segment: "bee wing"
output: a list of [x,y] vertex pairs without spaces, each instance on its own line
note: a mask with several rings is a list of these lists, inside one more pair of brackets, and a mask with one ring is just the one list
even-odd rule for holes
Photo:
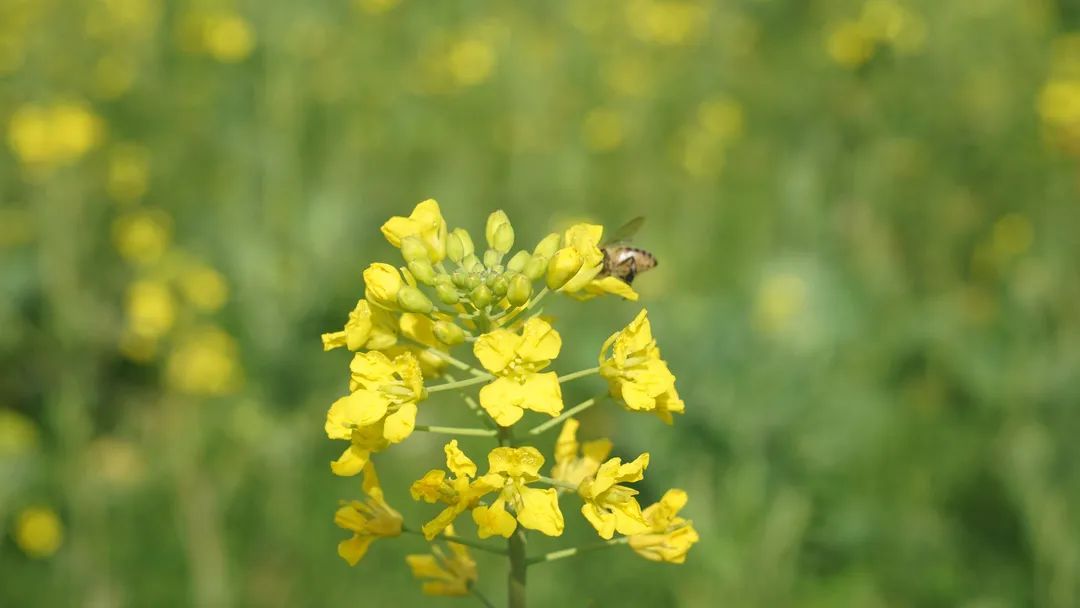
[[638,232],[645,220],[644,216],[639,216],[632,219],[616,230],[611,235],[603,245],[606,246],[621,242],[626,242]]

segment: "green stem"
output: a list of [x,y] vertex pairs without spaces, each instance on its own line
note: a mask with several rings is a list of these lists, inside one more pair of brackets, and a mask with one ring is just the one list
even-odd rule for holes
[[508,579],[508,602],[509,608],[526,608],[526,575],[528,563],[526,553],[526,540],[524,528],[519,525],[508,541],[508,553],[510,561],[510,569]]
[[555,551],[526,559],[526,565],[530,565],[562,559],[579,555],[615,546],[626,544],[629,542],[630,537],[620,537],[598,543]]
[[448,353],[428,345],[420,341],[410,338],[409,339],[413,342],[418,345],[425,348],[427,352],[445,361],[452,366],[460,370],[465,371],[475,376],[490,376],[485,372],[481,371],[464,362],[457,359]]
[[497,435],[496,430],[484,429],[480,429],[461,427],[452,427],[421,425],[416,425],[414,430],[439,434],[460,435],[466,436],[493,437]]
[[519,315],[530,310],[546,296],[549,292],[548,288],[544,287],[541,291],[522,307],[496,317],[499,322],[500,326],[505,327]]
[[594,397],[587,400],[562,413],[561,415],[545,422],[529,430],[527,434],[535,436],[538,435],[559,424],[569,418],[587,409],[595,404],[598,399]]
[[[505,556],[509,554],[506,550],[483,543],[455,536],[449,536],[440,532],[435,538],[441,540],[467,546],[479,550]],[[405,533],[423,536],[422,531],[413,529],[403,526],[401,531]]]
[[475,587],[470,587],[470,593],[475,597],[487,608],[495,608],[495,605]]
[[453,381],[428,387],[427,388],[428,393],[435,393],[449,390],[453,390],[487,382],[494,378],[489,373],[482,376],[478,375],[472,378],[458,381]]
[[538,481],[545,483],[549,485],[563,489],[576,491],[578,487],[572,484],[551,478],[543,476],[539,476]]
[[593,368],[587,369],[575,372],[558,377],[558,381],[562,383],[598,373],[600,369],[598,366]]
[[[478,416],[482,423],[490,429],[494,431],[497,427],[495,422],[470,394],[462,392],[460,396],[474,414]],[[450,374],[444,372],[444,376],[451,381],[456,381],[456,378]]]

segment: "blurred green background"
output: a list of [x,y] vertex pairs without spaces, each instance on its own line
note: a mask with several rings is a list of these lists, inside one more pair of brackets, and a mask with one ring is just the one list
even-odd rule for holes
[[[1080,6],[1071,0],[568,0],[556,2],[5,0],[0,5],[0,512],[0,606],[226,606],[469,605],[472,600],[424,599],[402,559],[426,547],[416,536],[382,541],[352,570],[335,554],[337,499],[359,497],[359,479],[334,478],[326,465],[342,448],[322,433],[326,408],[344,389],[346,355],[322,352],[318,334],[339,328],[362,291],[360,272],[370,261],[398,259],[377,226],[427,197],[437,197],[450,224],[478,230],[491,209],[505,209],[528,244],[576,219],[616,225],[638,214],[649,218],[636,243],[653,251],[662,264],[639,279],[640,305],[612,298],[550,305],[565,339],[560,371],[592,366],[600,343],[645,305],[688,408],[672,429],[608,405],[584,416],[583,437],[611,434],[622,454],[653,453],[643,503],[675,485],[690,491],[688,511],[702,537],[684,566],[653,564],[621,549],[530,570],[530,595],[536,606],[1080,606],[1080,292],[1076,262],[1080,253]],[[379,460],[389,498],[413,523],[432,511],[408,499],[407,484],[441,460],[440,437],[417,436]],[[480,555],[480,587],[502,602],[505,565]],[[569,506],[567,543],[592,536]],[[596,378],[567,386],[568,404],[602,386]]]

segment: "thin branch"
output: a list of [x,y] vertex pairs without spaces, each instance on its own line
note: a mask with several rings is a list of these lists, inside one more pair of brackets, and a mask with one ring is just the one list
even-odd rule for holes
[[428,387],[427,390],[430,393],[434,393],[462,388],[490,381],[494,378],[488,373],[483,375],[476,375],[475,377],[458,381],[453,381]]
[[[460,544],[479,550],[501,555],[507,555],[507,551],[501,548],[492,546],[482,542],[470,540],[455,536],[449,536],[440,532],[435,538],[448,542]],[[422,531],[413,529],[403,526],[401,532],[422,536],[424,536]]]
[[539,481],[558,488],[563,489],[576,491],[578,487],[570,483],[548,477],[543,476],[539,476],[538,481]]
[[559,384],[598,373],[600,369],[599,367],[595,367],[571,373],[558,377]]
[[598,398],[593,397],[562,413],[561,415],[545,422],[529,430],[527,434],[535,436],[539,435],[569,418],[587,409],[595,404]]
[[527,559],[526,564],[530,565],[562,559],[628,543],[631,538],[625,536],[593,544],[560,550],[532,557]]
[[414,430],[419,431],[441,434],[487,437],[494,437],[498,434],[495,430],[458,427],[432,426],[428,425],[416,425]]

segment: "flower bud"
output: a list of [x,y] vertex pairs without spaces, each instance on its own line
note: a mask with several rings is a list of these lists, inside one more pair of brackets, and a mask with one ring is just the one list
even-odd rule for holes
[[475,289],[477,287],[482,284],[483,280],[480,274],[476,273],[471,273],[466,277],[465,284],[465,288],[471,290]]
[[494,280],[489,285],[496,299],[502,299],[506,294],[508,289],[509,283],[507,279],[500,275],[494,275]]
[[428,250],[423,241],[418,236],[409,236],[401,239],[401,253],[406,262],[411,262],[415,260],[421,260],[429,261]]
[[547,270],[549,259],[543,256],[533,256],[525,266],[522,271],[529,279],[534,281],[544,276]]
[[457,303],[459,299],[458,291],[453,285],[441,283],[438,283],[435,288],[436,295],[441,302],[447,305],[453,305]]
[[568,247],[557,251],[549,263],[546,276],[546,281],[548,288],[555,290],[560,288],[576,275],[583,265],[583,258],[575,249]]
[[450,274],[441,273],[436,275],[435,282],[436,285],[452,285],[452,278]]
[[464,258],[473,253],[474,247],[471,237],[466,230],[459,228],[455,228],[447,238],[447,255],[453,262],[460,263]]
[[493,297],[492,290],[488,287],[486,285],[480,284],[470,292],[470,299],[475,307],[479,309],[486,308],[492,301]]
[[507,299],[512,306],[520,306],[525,304],[530,299],[532,292],[532,282],[523,274],[516,274],[509,280],[506,295]]
[[517,252],[506,264],[506,269],[515,272],[522,272],[525,266],[531,258],[531,255],[526,251],[522,250]]
[[405,286],[397,293],[397,300],[402,309],[410,312],[427,314],[433,310],[433,305],[429,298],[419,289],[413,286]]
[[440,320],[433,325],[433,332],[436,338],[441,342],[449,346],[460,344],[465,341],[465,334],[461,327],[451,322],[444,320]]
[[434,268],[428,259],[424,257],[425,258],[413,260],[408,263],[408,270],[414,276],[417,281],[429,285],[435,284],[436,274]]
[[490,247],[502,253],[506,253],[513,246],[514,236],[514,231],[506,214],[501,209],[489,215],[486,226],[485,235],[487,241]]
[[484,266],[489,269],[493,268],[494,266],[498,264],[502,256],[499,252],[493,249],[489,249],[485,251],[483,259]]
[[396,308],[398,292],[402,289],[404,283],[398,270],[389,264],[381,263],[373,263],[363,271],[366,298],[370,301],[385,307]]
[[478,272],[484,269],[483,264],[475,254],[470,254],[464,258],[461,263],[462,267],[468,272]]
[[467,273],[461,270],[452,272],[451,279],[452,284],[459,288],[465,288],[467,283],[468,275]]
[[558,249],[561,241],[561,236],[556,233],[551,233],[543,239],[539,243],[534,250],[533,254],[536,256],[541,256],[547,258],[551,258]]

